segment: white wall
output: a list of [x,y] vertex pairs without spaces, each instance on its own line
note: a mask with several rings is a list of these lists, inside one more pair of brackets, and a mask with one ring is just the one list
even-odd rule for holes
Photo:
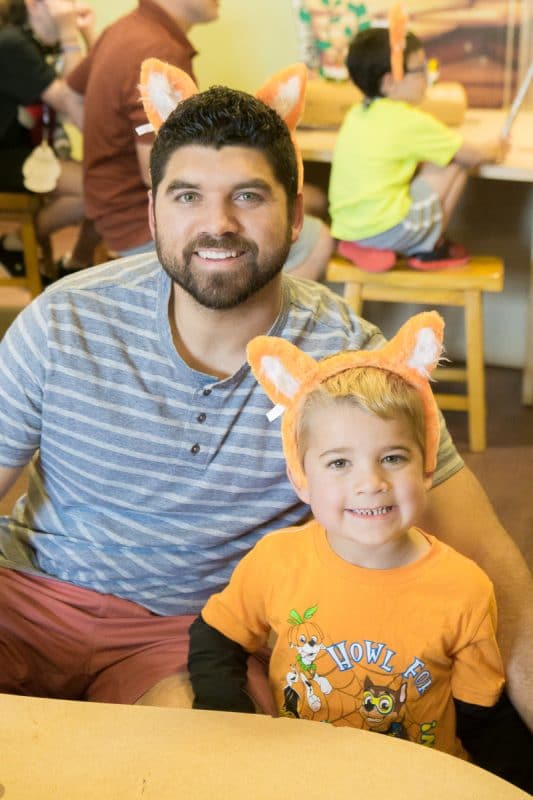
[[[290,0],[220,0],[220,13],[218,21],[193,28],[189,37],[200,53],[195,60],[195,73],[202,88],[218,83],[249,91],[261,85],[270,74],[298,59],[298,49],[296,24]],[[129,0],[90,0],[96,12],[98,30],[134,7],[136,3]]]

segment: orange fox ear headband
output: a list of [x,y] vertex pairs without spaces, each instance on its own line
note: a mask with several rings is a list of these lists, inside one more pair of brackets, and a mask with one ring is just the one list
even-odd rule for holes
[[407,26],[407,15],[401,3],[399,2],[393,4],[390,8],[388,16],[391,70],[394,81],[401,81],[404,76],[404,53],[406,40]]
[[[158,131],[163,123],[180,102],[197,93],[198,89],[188,74],[178,68],[165,63],[155,58],[149,58],[142,62],[140,80],[140,94],[149,124],[138,127],[136,132],[140,135],[150,131]],[[303,113],[307,78],[307,67],[301,63],[296,63],[276,73],[255,93],[256,97],[275,110],[288,126],[296,152],[298,168],[298,191],[301,191],[303,184],[303,162],[300,149],[295,136],[296,127]]]
[[268,396],[278,406],[269,413],[270,420],[283,411],[281,431],[284,455],[294,483],[300,489],[305,488],[306,482],[298,454],[296,433],[299,416],[306,396],[331,376],[356,367],[375,367],[397,374],[421,393],[424,409],[426,433],[425,471],[431,474],[435,469],[440,433],[438,409],[429,382],[430,374],[437,364],[442,352],[444,321],[436,311],[419,313],[407,321],[393,338],[378,350],[343,351],[332,357],[317,361],[283,338],[259,335],[250,341],[247,348],[247,357],[253,373]]

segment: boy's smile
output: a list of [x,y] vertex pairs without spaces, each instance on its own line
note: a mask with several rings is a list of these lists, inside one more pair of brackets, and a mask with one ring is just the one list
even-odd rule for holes
[[358,565],[379,568],[390,568],[412,560],[416,547],[422,546],[418,532],[410,529],[423,510],[430,479],[424,475],[422,454],[415,440],[409,423],[403,416],[387,421],[342,400],[311,411],[309,423],[310,436],[304,458],[304,469],[308,485],[302,492],[302,498],[310,504],[314,515],[325,528],[331,548],[344,559]]

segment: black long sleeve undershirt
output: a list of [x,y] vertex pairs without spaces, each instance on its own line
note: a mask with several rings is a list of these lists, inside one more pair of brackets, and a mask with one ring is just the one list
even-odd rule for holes
[[522,720],[504,692],[495,706],[487,707],[465,703],[459,700],[454,700],[456,711],[456,729],[458,737],[476,765],[493,773],[533,795],[533,735]]
[[201,615],[192,623],[190,630],[190,644],[188,664],[194,695],[193,708],[250,713],[255,713],[254,703],[246,692],[248,653],[237,643],[222,634],[204,621]]

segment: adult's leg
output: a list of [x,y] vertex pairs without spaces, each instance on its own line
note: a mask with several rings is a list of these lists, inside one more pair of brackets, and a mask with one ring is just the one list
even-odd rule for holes
[[96,230],[93,221],[84,217],[79,228],[78,236],[70,256],[68,256],[63,265],[65,271],[73,271],[83,269],[93,265],[94,261],[95,250],[101,241],[101,237]]
[[46,202],[37,215],[37,234],[40,239],[45,239],[53,232],[69,225],[77,224],[83,219],[84,211],[84,206],[82,176],[82,168],[80,163],[73,161],[63,161],[61,165],[61,171],[56,188],[48,197]]
[[162,679],[146,692],[136,701],[136,705],[156,706],[182,708],[192,708],[193,696],[193,692],[188,672],[182,672],[173,674]]
[[[182,708],[192,708],[194,696],[188,672],[181,672],[169,676],[161,680],[139,698],[135,704],[139,705]],[[268,678],[268,666],[270,651],[265,648],[248,658],[248,678],[247,691],[254,702],[258,713],[268,714],[272,716],[278,716]]]

